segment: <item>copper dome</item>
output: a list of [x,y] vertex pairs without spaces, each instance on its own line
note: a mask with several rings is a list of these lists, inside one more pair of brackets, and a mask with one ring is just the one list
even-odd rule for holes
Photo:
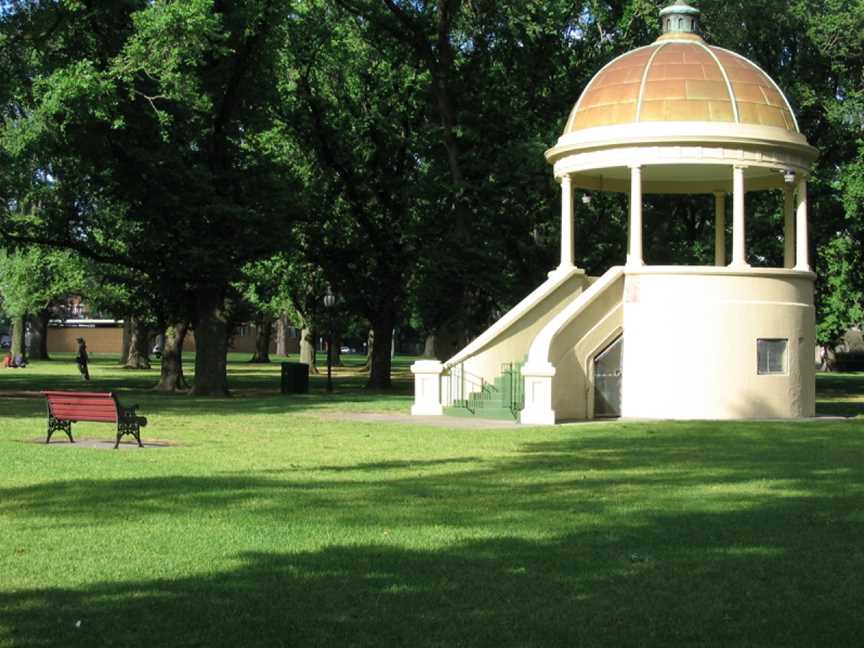
[[612,61],[593,77],[571,112],[564,130],[564,135],[589,128],[648,122],[722,122],[777,127],[792,133],[800,132],[795,117],[785,96],[767,74],[746,58],[725,49],[707,45],[696,33],[666,33],[652,44],[629,52]]

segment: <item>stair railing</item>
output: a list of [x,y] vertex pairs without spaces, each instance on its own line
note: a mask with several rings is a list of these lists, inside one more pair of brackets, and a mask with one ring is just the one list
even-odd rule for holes
[[466,371],[462,362],[445,370],[442,375],[447,385],[446,395],[449,405],[467,409],[474,415],[477,401],[488,399],[490,390],[497,391],[493,384],[486,382],[484,378],[477,376]]
[[524,380],[521,374],[521,369],[524,363],[506,363],[502,365],[501,374],[507,377],[507,387],[509,387],[508,402],[509,409],[514,417],[518,420],[519,414],[524,407]]

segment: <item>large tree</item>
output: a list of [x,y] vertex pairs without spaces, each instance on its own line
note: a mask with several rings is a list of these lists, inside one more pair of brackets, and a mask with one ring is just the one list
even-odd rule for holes
[[390,387],[390,340],[406,298],[408,282],[413,266],[426,186],[423,180],[425,166],[417,155],[418,124],[425,118],[419,73],[409,62],[401,61],[398,50],[384,52],[370,46],[362,34],[369,27],[322,2],[308,2],[290,29],[282,58],[284,72],[282,116],[289,156],[295,160],[296,173],[306,176],[308,219],[302,224],[299,239],[311,263],[322,268],[336,291],[369,320],[376,342],[370,364],[369,387],[382,388]]
[[10,70],[16,93],[8,98],[5,123],[6,151],[27,181],[12,199],[40,203],[40,220],[24,222],[6,217],[3,225],[12,238],[72,247],[95,258],[137,270],[170,301],[179,290],[191,296],[197,346],[194,394],[217,395],[227,394],[226,359],[229,331],[225,303],[231,281],[237,278],[244,263],[281,248],[282,223],[291,218],[290,188],[261,145],[262,132],[266,134],[274,84],[272,49],[287,9],[285,2],[201,0],[190,2],[141,2],[102,3],[85,9],[80,3],[17,3],[0,20],[0,24],[12,46]]
[[85,282],[82,262],[74,254],[31,246],[14,250],[0,249],[0,308],[10,317],[12,324],[12,337],[11,352],[13,357],[26,356],[25,341],[25,328],[28,315],[36,315],[47,322],[49,307],[59,297],[80,291]]

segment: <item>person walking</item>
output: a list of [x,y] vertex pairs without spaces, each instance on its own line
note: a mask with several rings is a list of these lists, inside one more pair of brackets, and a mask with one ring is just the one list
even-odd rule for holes
[[79,337],[77,338],[78,348],[78,353],[76,360],[80,372],[83,378],[88,381],[90,378],[88,366],[88,356],[86,348],[86,343],[84,339]]
[[829,353],[827,345],[820,345],[820,371],[824,372],[829,371]]

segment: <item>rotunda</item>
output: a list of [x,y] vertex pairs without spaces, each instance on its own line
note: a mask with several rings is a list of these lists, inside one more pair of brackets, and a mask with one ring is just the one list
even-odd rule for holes
[[[808,259],[807,180],[817,152],[800,132],[793,110],[782,91],[764,71],[741,55],[706,43],[698,33],[699,11],[682,0],[660,11],[663,33],[655,42],[613,59],[592,78],[570,113],[562,136],[546,154],[562,192],[560,262],[547,281],[477,339],[445,363],[419,362],[413,368],[416,378],[415,414],[436,414],[465,405],[476,414],[490,385],[510,385],[510,407],[525,424],[610,416],[692,419],[789,418],[813,416],[815,405],[813,274]],[[651,266],[644,261],[642,207],[644,194],[704,194],[714,213],[715,246],[713,266]],[[574,191],[629,193],[627,261],[597,278],[588,277],[574,262]],[[746,193],[757,191],[782,191],[784,210],[784,268],[751,267],[748,261],[746,231]],[[727,259],[726,201],[732,195],[731,258]],[[499,381],[496,376],[504,366],[519,367],[519,380]]]

